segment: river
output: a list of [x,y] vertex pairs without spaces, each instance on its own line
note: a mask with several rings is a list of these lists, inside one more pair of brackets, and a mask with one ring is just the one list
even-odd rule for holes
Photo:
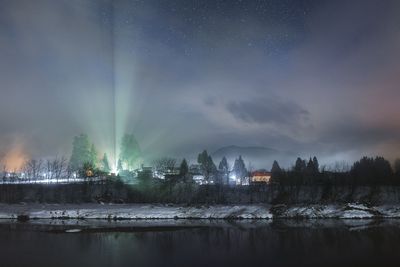
[[189,221],[185,220],[153,221],[125,221],[119,222],[89,221],[32,221],[25,223],[6,221],[0,222],[0,265],[9,267],[38,266],[42,267],[83,266],[215,266],[223,267],[228,266],[400,266],[400,221],[394,220],[379,221],[361,220],[319,220],[297,221],[293,220],[255,221]]

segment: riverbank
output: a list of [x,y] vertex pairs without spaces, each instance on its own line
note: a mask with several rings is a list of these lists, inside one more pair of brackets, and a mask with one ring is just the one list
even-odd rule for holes
[[118,220],[157,219],[266,219],[283,218],[306,219],[363,219],[386,218],[400,218],[400,205],[386,205],[369,207],[365,205],[351,203],[339,205],[277,205],[260,204],[244,205],[203,205],[193,206],[152,204],[27,204],[24,203],[20,204],[0,204],[0,219],[16,219],[23,221],[38,219],[80,219],[84,220],[91,219]]

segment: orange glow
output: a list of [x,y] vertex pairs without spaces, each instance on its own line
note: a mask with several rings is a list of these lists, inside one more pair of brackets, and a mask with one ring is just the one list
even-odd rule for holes
[[251,176],[251,182],[255,182],[259,183],[261,182],[265,183],[269,183],[269,182],[271,178],[271,173],[267,172],[255,171],[257,172],[253,172]]
[[16,144],[8,151],[2,159],[1,163],[3,164],[6,170],[7,171],[12,172],[17,171],[21,171],[25,162],[27,161],[28,157],[26,153],[24,151],[23,145],[21,144]]

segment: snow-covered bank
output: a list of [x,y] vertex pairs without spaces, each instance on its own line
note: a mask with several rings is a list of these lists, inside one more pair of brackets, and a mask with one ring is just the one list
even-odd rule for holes
[[262,219],[285,218],[320,219],[364,219],[387,218],[400,218],[400,206],[384,206],[370,207],[360,204],[332,205],[299,205],[295,206],[277,205],[227,205],[193,206],[163,205],[159,204],[152,205],[146,204],[83,204],[79,205],[69,204],[22,204],[16,205],[0,204],[0,219],[19,219],[23,220],[34,219],[102,219],[111,220],[134,219]]
[[76,205],[68,204],[64,205],[50,204],[41,205],[39,204],[13,205],[0,204],[0,219],[15,219],[22,216],[31,219],[105,219],[109,220],[112,219],[271,219],[272,215],[269,211],[270,206],[266,205],[239,205],[225,206],[221,205],[209,206],[187,206],[135,204],[107,204],[103,205],[97,204],[88,204]]
[[350,203],[345,205],[319,205],[297,206],[291,206],[281,205],[273,206],[271,212],[273,213],[273,217],[280,218],[295,218],[318,219],[326,219],[330,218],[345,219],[362,219],[385,218],[400,218],[400,206],[392,207],[394,206],[388,206],[368,207],[362,204],[356,204]]

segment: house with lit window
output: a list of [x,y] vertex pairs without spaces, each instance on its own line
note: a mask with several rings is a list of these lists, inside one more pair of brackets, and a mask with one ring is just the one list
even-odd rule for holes
[[205,178],[203,174],[203,172],[200,165],[198,164],[191,164],[189,168],[189,174],[191,175],[194,182],[201,185],[206,184]]
[[251,173],[250,178],[250,182],[253,183],[264,183],[268,184],[270,181],[271,177],[271,173],[263,170],[258,170],[260,171],[255,171]]

